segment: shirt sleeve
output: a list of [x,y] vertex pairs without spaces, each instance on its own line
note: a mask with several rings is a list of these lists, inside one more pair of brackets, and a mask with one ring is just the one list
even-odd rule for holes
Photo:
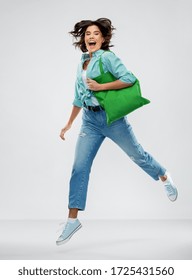
[[83,107],[83,106],[80,96],[80,92],[78,80],[76,77],[75,88],[74,99],[72,104],[75,106],[79,107]]
[[79,91],[78,88],[79,88],[78,84],[78,80],[76,80],[75,85],[75,94],[73,102],[73,105],[78,107],[82,107],[83,105],[79,95]]
[[136,77],[128,70],[122,62],[120,58],[119,58],[112,52],[106,52],[102,55],[102,59],[104,71],[108,71],[112,73],[115,77],[123,82],[128,83],[133,83],[136,81]]

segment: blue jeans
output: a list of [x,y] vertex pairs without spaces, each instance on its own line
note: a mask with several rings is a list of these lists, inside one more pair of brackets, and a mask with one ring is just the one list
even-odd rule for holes
[[122,118],[108,126],[106,122],[106,116],[105,111],[94,112],[84,109],[82,120],[83,120],[81,130],[78,139],[76,147],[74,164],[73,167],[70,181],[69,202],[69,208],[78,208],[80,211],[85,209],[87,194],[88,182],[92,164],[99,148],[106,137],[110,138],[113,141],[140,167],[155,180],[159,180],[159,176],[163,176],[166,171],[150,154],[146,152],[138,142],[134,134],[131,126],[128,122],[126,118]]

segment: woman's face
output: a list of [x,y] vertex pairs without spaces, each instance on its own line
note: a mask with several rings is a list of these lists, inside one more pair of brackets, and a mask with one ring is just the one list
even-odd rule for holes
[[98,26],[94,25],[92,25],[87,28],[85,32],[85,39],[84,37],[86,47],[89,53],[92,53],[100,49],[104,40],[103,36]]

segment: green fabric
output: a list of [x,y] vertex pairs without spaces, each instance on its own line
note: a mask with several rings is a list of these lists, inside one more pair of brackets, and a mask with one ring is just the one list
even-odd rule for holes
[[[137,79],[136,81],[131,87],[115,90],[98,91],[94,92],[94,94],[98,101],[101,106],[105,109],[107,117],[107,124],[110,124],[115,121],[121,118],[135,110],[151,102],[147,99],[141,96],[140,82]],[[104,73],[101,59],[100,57],[99,63],[100,67],[101,75],[93,79],[96,81],[101,84],[111,82],[117,80],[113,75],[109,72]]]

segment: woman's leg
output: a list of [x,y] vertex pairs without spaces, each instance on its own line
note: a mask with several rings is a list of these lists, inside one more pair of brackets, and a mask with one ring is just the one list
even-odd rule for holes
[[[75,153],[75,157],[72,172],[70,181],[69,200],[69,209],[68,220],[61,235],[59,237],[56,242],[57,245],[61,245],[67,242],[77,230],[79,230],[82,226],[80,222],[77,218],[79,210],[84,210],[86,205],[87,191],[90,173],[92,164],[97,152],[105,137],[101,134],[99,129],[94,125],[90,124],[90,117],[88,121],[84,118],[80,133],[77,141]],[[88,114],[91,115],[91,113]]]
[[112,124],[109,128],[106,136],[110,138],[125,151],[128,156],[139,166],[154,179],[157,180],[160,178],[163,183],[166,193],[168,197],[171,201],[175,201],[178,195],[177,188],[176,188],[170,175],[163,166],[158,163],[148,152],[144,151],[143,147],[139,144],[133,132],[131,125],[127,122],[125,118],[124,118]]

